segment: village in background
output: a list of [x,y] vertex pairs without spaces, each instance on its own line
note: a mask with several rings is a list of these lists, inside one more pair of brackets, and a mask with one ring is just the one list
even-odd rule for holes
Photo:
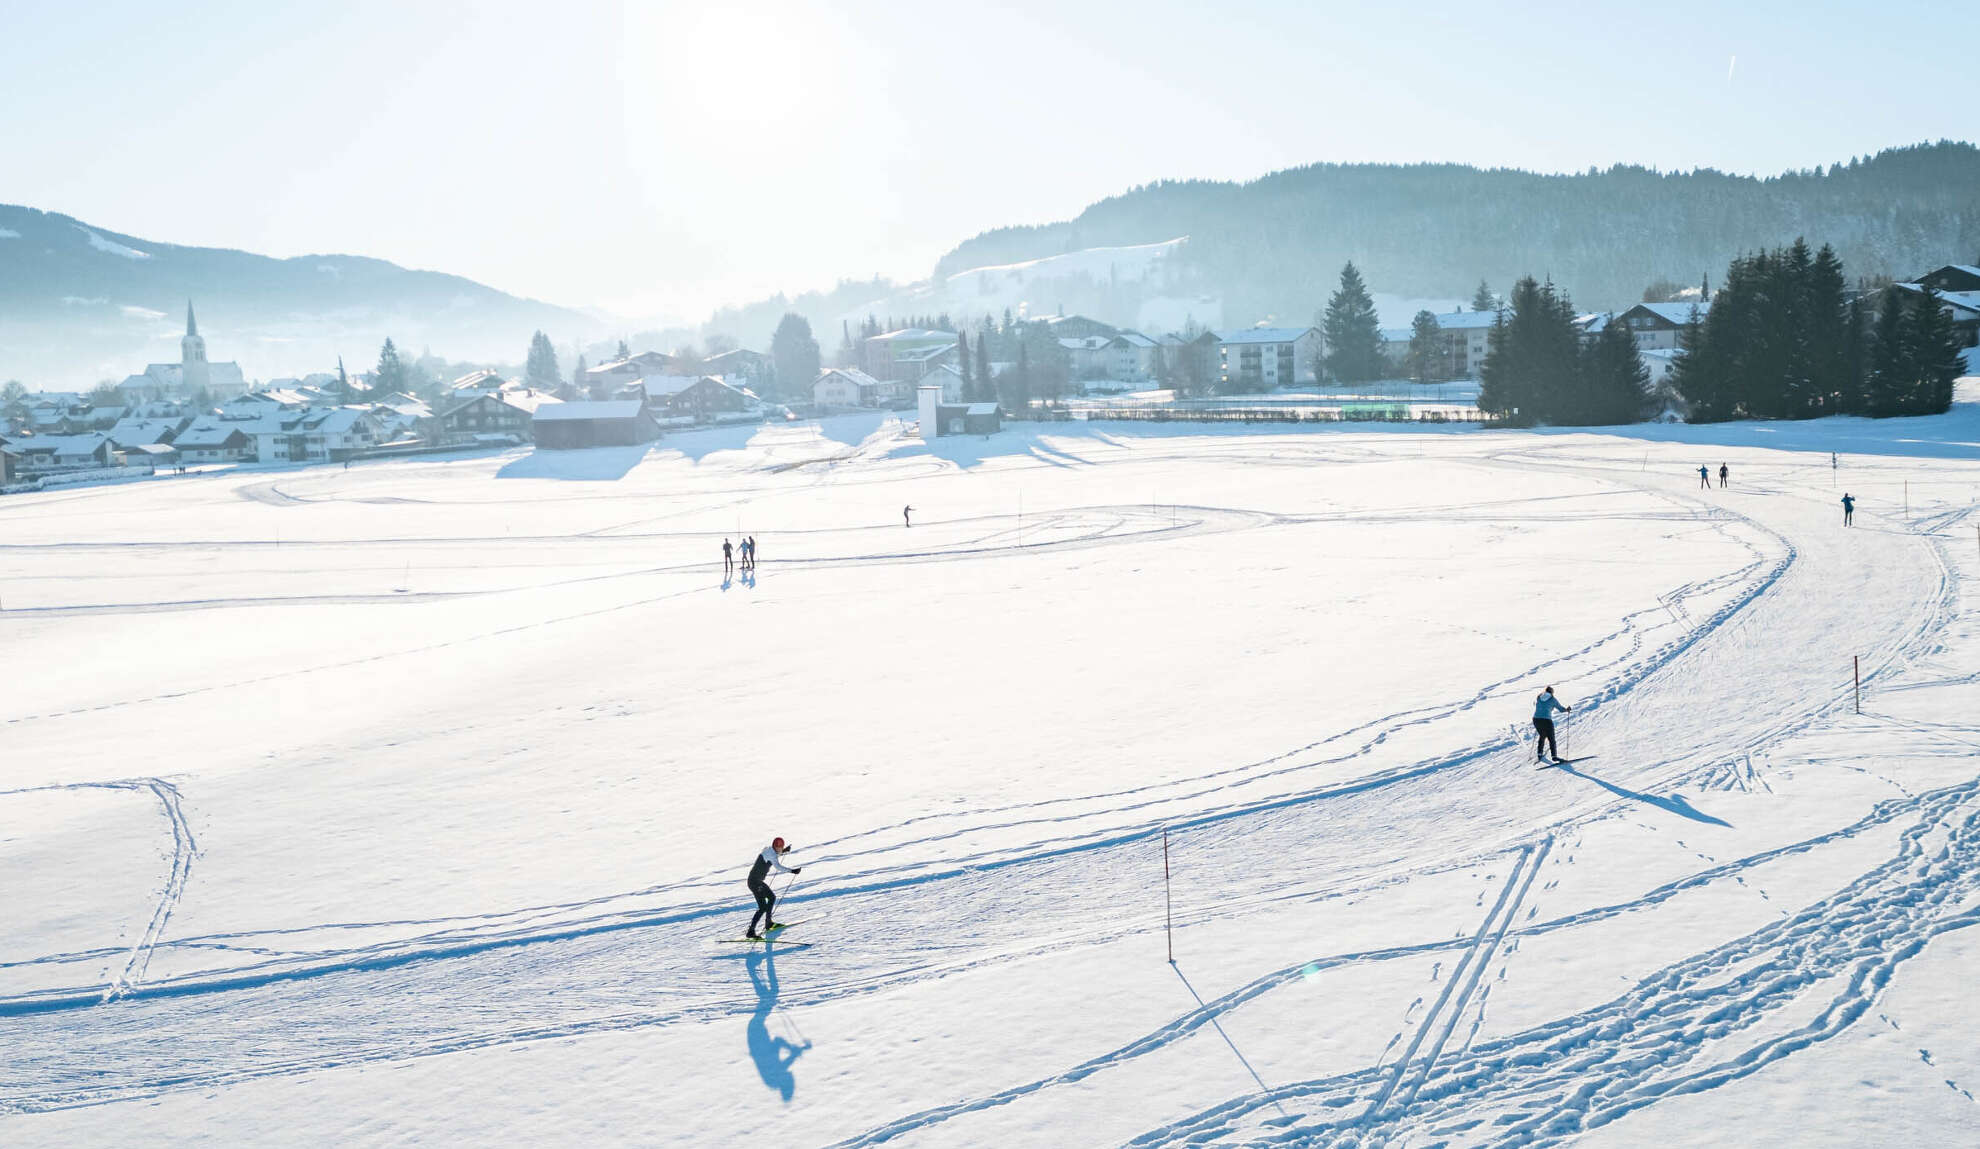
[[[240,362],[211,360],[190,300],[177,363],[157,363],[87,392],[36,390],[11,380],[0,395],[0,492],[140,478],[222,467],[319,464],[430,453],[627,446],[714,424],[778,423],[858,411],[899,411],[908,434],[993,434],[1007,420],[1503,422],[1512,425],[1935,413],[1950,403],[1952,379],[1971,370],[1980,339],[1980,265],[1948,263],[1903,282],[1863,282],[1845,291],[1839,260],[1795,246],[1734,261],[1721,289],[1656,282],[1630,307],[1578,313],[1564,293],[1526,278],[1502,295],[1481,281],[1468,307],[1417,311],[1409,327],[1381,327],[1374,297],[1351,262],[1313,325],[1207,328],[1187,318],[1179,330],[1149,334],[1074,314],[875,316],[843,322],[829,358],[803,316],[787,313],[766,349],[743,348],[718,334],[695,346],[635,349],[626,342],[567,349],[568,371],[547,334],[534,333],[522,368],[407,354],[388,338],[368,370],[337,363],[305,376],[252,381]],[[1715,357],[1697,349],[1763,346],[1796,343],[1776,362],[1755,364],[1746,350]],[[1782,277],[1797,284],[1798,311],[1756,302]]]

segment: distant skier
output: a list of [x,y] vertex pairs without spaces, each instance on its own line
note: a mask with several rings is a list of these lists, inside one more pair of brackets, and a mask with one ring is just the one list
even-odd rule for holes
[[757,545],[753,536],[747,536],[744,541],[745,552],[747,557],[747,567],[752,573],[756,570],[757,560]]
[[1843,510],[1843,522],[1846,527],[1853,526],[1854,498],[1846,492],[1841,499]]
[[757,933],[757,922],[764,921],[766,929],[782,928],[772,917],[772,912],[776,899],[765,879],[772,866],[778,871],[795,875],[801,873],[801,868],[790,868],[783,865],[780,857],[791,849],[782,837],[777,837],[754,861],[747,880],[747,886],[756,900],[757,908],[745,936],[758,941],[763,936]]
[[1698,469],[1699,476],[1702,489],[1710,489],[1710,485],[1709,468],[1702,464]]
[[1545,762],[1550,753],[1555,764],[1562,762],[1556,743],[1556,732],[1552,717],[1554,713],[1569,713],[1571,708],[1559,702],[1555,696],[1551,686],[1547,686],[1536,700],[1533,724],[1537,734],[1536,749],[1536,761]]
[[903,512],[904,526],[911,527],[911,520],[909,516],[913,509],[911,505],[909,506],[904,506]]
[[731,542],[725,538],[722,545],[722,549],[725,574],[725,578],[733,573],[734,565],[734,556]]
[[1718,471],[1720,489],[1726,488],[1729,474],[1728,466],[1723,462]]

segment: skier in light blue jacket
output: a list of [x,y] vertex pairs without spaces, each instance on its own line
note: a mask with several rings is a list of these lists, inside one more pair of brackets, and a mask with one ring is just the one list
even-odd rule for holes
[[1550,753],[1555,764],[1562,761],[1556,743],[1556,734],[1552,717],[1554,713],[1568,713],[1572,709],[1556,699],[1551,686],[1547,686],[1536,700],[1533,722],[1537,735],[1536,752],[1538,761],[1545,762]]

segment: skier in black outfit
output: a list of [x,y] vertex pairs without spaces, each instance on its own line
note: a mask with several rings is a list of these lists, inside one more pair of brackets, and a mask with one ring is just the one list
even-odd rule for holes
[[1843,522],[1846,527],[1853,526],[1854,498],[1846,492],[1841,499],[1844,512]]
[[725,538],[722,547],[725,574],[725,578],[733,572],[733,549],[730,541]]
[[755,899],[758,907],[745,936],[753,940],[762,940],[757,931],[758,920],[764,921],[766,929],[782,928],[771,917],[776,898],[765,880],[772,866],[778,871],[793,874],[801,873],[801,868],[788,868],[781,863],[781,856],[791,848],[782,837],[776,837],[770,846],[765,848],[754,861],[747,880],[748,887]]
[[1566,713],[1572,709],[1556,700],[1550,685],[1536,699],[1533,723],[1537,735],[1536,752],[1539,761],[1545,762],[1550,751],[1555,763],[1562,763],[1556,743],[1556,733],[1552,717],[1555,712]]
[[1729,474],[1728,464],[1722,463],[1718,471],[1720,489],[1726,488]]

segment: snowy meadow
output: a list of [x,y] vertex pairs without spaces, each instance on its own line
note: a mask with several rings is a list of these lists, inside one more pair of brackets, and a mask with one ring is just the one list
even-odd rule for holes
[[[458,1141],[699,1145],[1646,1144],[1856,1145],[1980,1140],[1980,1012],[1968,990],[1979,953],[1980,835],[1980,395],[1971,379],[1947,416],[1575,432],[1050,423],[926,444],[882,416],[676,435],[645,447],[239,471],[0,498],[0,892],[0,1140],[10,1145]],[[775,835],[796,843],[775,945],[743,945],[749,861]],[[1545,685],[1569,704],[1562,767],[1537,768],[1528,719]],[[757,539],[757,571],[724,575],[721,544]]]

